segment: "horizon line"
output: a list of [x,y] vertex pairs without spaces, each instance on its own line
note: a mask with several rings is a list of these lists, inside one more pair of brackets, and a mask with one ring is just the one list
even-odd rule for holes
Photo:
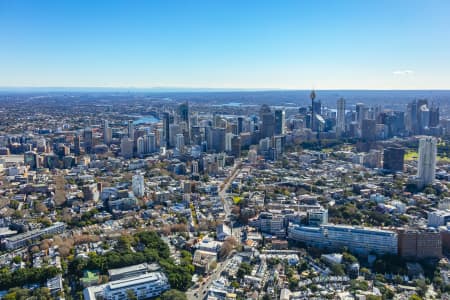
[[189,92],[238,92],[258,92],[265,91],[269,92],[274,91],[288,91],[292,92],[297,91],[309,91],[313,90],[318,91],[450,91],[450,88],[433,88],[421,89],[417,88],[405,89],[397,89],[381,88],[377,89],[363,88],[325,88],[321,89],[313,88],[309,89],[301,88],[275,88],[271,87],[263,88],[252,88],[214,87],[187,87],[179,86],[139,87],[129,87],[119,86],[115,87],[107,86],[0,86],[0,92],[17,92],[31,90],[44,90],[48,92],[55,92],[64,90],[68,92],[75,91],[84,91],[82,90],[91,91],[120,91],[129,92],[133,91],[150,92],[178,92],[182,91]]

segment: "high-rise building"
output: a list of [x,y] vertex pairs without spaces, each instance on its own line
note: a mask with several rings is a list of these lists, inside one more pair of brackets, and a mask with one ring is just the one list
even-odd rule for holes
[[180,151],[182,151],[184,148],[184,135],[181,133],[180,133],[176,135],[176,148]]
[[148,135],[144,136],[144,143],[145,153],[154,153],[156,150],[156,137],[154,133],[149,133]]
[[276,111],[275,109],[275,127],[274,134],[276,135],[280,135],[285,134],[285,111],[281,109],[277,109]]
[[314,106],[315,108],[314,101],[316,97],[315,91],[313,90],[310,95],[311,103],[311,111],[310,124],[310,128],[313,132],[315,129],[315,112]]
[[345,132],[345,100],[344,98],[340,98],[337,102],[336,129],[336,133],[337,137],[341,137]]
[[135,130],[134,129],[134,125],[132,120],[129,120],[128,123],[128,138],[129,138],[133,140],[134,140],[134,134]]
[[365,119],[362,121],[361,132],[361,138],[367,141],[372,141],[376,139],[376,121],[374,120],[369,119]]
[[230,132],[227,132],[225,136],[225,150],[226,152],[230,152],[232,147],[232,139],[234,136],[234,134]]
[[241,155],[241,138],[238,136],[233,136],[231,142],[231,156],[232,154],[235,158],[239,158]]
[[432,105],[430,108],[429,125],[429,127],[437,127],[439,124],[440,118],[439,111],[439,107],[437,106]]
[[163,129],[163,137],[161,140],[160,145],[162,146],[164,145],[168,147],[170,146],[170,116],[168,112],[164,112],[162,113]]
[[244,132],[244,117],[241,116],[237,118],[237,130],[236,134],[238,135],[243,132]]
[[145,148],[144,138],[142,137],[138,137],[136,142],[137,146],[137,155],[142,155],[146,153]]
[[275,118],[273,113],[268,105],[262,105],[261,109],[260,110],[260,116],[262,124],[261,125],[260,138],[272,137],[274,135],[275,125]]
[[419,156],[417,178],[418,176],[419,184],[420,186],[424,186],[433,183],[435,176],[436,161],[437,149],[437,140],[432,137],[426,137],[420,139],[419,144]]
[[103,136],[104,144],[109,145],[111,144],[112,136],[112,129],[113,128],[109,127],[109,123],[108,120],[104,120]]
[[191,138],[190,116],[189,109],[189,105],[187,101],[184,103],[180,104],[178,108],[180,122],[181,131],[184,136],[184,143],[186,144],[190,144]]
[[132,188],[133,192],[136,197],[143,197],[145,193],[145,187],[144,180],[144,176],[140,174],[134,174],[132,178]]
[[169,146],[172,147],[176,147],[177,137],[178,134],[182,132],[181,131],[179,124],[170,124],[169,127],[169,133],[170,131],[169,138]]
[[24,164],[30,167],[31,170],[35,170],[39,168],[39,156],[36,152],[30,151],[28,151],[24,153]]
[[121,155],[125,158],[132,158],[133,156],[133,151],[134,141],[131,139],[127,137],[123,137],[121,140]]
[[93,146],[93,133],[91,128],[89,127],[85,129],[83,133],[84,147],[86,153],[91,153]]
[[75,135],[74,140],[74,152],[76,155],[80,155],[81,151],[80,140],[79,134]]
[[383,156],[383,169],[393,172],[403,172],[404,164],[404,158],[405,150],[402,148],[393,147],[389,147],[389,148],[384,149]]
[[211,143],[211,145],[208,141],[208,147],[218,153],[225,151],[225,141],[226,129],[224,128],[213,128],[212,132]]

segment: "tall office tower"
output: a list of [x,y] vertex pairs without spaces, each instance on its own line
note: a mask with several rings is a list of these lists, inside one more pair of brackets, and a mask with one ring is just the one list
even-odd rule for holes
[[163,145],[169,147],[170,145],[170,116],[168,112],[164,112],[162,113],[163,129],[163,137],[161,140],[160,145],[163,146]]
[[278,135],[280,136],[274,136],[273,141],[273,148],[275,149],[277,156],[281,155],[284,151],[286,137],[282,135]]
[[311,111],[310,124],[310,128],[313,132],[315,129],[315,116],[314,101],[316,97],[315,91],[313,90],[310,95],[311,103]]
[[78,155],[81,153],[80,138],[78,134],[76,134],[74,138],[74,152],[77,156]]
[[122,137],[121,142],[121,155],[125,158],[132,158],[133,156],[133,151],[134,141],[126,136],[127,137]]
[[274,134],[276,135],[280,135],[285,134],[285,111],[281,109],[277,109],[276,111],[275,109],[275,127]]
[[383,157],[383,169],[393,172],[403,172],[404,164],[404,156],[405,152],[404,148],[390,147],[385,149],[384,148]]
[[112,136],[112,129],[113,128],[109,127],[109,123],[108,120],[104,120],[104,124],[103,133],[104,144],[109,145],[111,144]]
[[213,128],[212,138],[212,142],[210,145],[208,142],[208,147],[213,150],[217,153],[224,152],[225,150],[225,141],[226,129],[224,128]]
[[184,142],[188,144],[190,144],[191,135],[190,134],[190,122],[189,105],[187,101],[186,102],[179,105],[178,109],[180,121],[180,124],[182,124],[182,132],[184,136]]
[[134,125],[132,120],[129,120],[128,123],[128,137],[133,140],[134,140],[134,134],[135,130],[134,129]]
[[439,124],[440,115],[439,114],[439,106],[435,106],[434,103],[430,108],[429,125],[429,127],[437,127]]
[[376,139],[376,121],[374,120],[365,119],[362,121],[361,132],[361,138],[367,141],[372,141]]
[[180,104],[178,108],[179,108],[179,114],[180,120],[185,122],[189,122],[189,105],[187,101],[184,103]]
[[145,148],[144,138],[142,137],[138,137],[136,142],[137,146],[137,153],[138,155],[142,155],[146,153]]
[[260,111],[260,116],[262,123],[260,133],[260,138],[272,137],[274,135],[275,125],[275,118],[269,106],[264,104],[261,108]]
[[226,152],[230,152],[232,149],[232,140],[234,136],[234,134],[230,132],[227,132],[225,136],[225,150]]
[[238,136],[233,136],[231,142],[231,156],[232,154],[235,158],[239,158],[241,155],[241,138]]
[[321,102],[319,99],[318,101],[314,101],[313,108],[314,112],[316,116],[318,115],[322,115],[322,107]]
[[144,137],[144,144],[146,152],[147,153],[154,153],[156,150],[156,137],[154,133],[150,133]]
[[410,133],[414,133],[416,132],[417,124],[417,105],[416,101],[414,101],[412,102],[407,104],[407,108],[405,120],[405,124],[406,130]]
[[241,116],[237,118],[237,130],[236,134],[238,135],[243,132],[244,132],[244,117],[241,117]]
[[337,137],[341,137],[345,132],[345,99],[343,98],[341,98],[337,100],[337,102],[336,129],[336,133]]
[[437,149],[437,140],[432,137],[426,137],[420,139],[419,144],[419,152],[418,171],[417,175],[419,182],[420,186],[424,186],[433,183],[435,176],[436,161]]
[[93,136],[92,129],[89,127],[85,129],[83,133],[84,147],[86,153],[91,153],[93,146]]
[[169,142],[168,142],[170,147],[176,147],[176,140],[177,134],[181,133],[180,126],[177,124],[170,124],[169,127],[169,133],[170,131],[169,138]]
[[31,170],[35,170],[39,168],[39,156],[36,152],[30,151],[28,151],[24,153],[24,164],[30,167]]
[[357,103],[356,106],[356,120],[358,124],[359,128],[361,128],[362,124],[362,122],[365,118],[364,113],[365,109],[365,105],[362,103]]
[[184,140],[184,135],[182,133],[178,133],[176,136],[176,148],[180,151],[182,151],[184,148],[185,143]]
[[140,174],[134,174],[132,178],[132,188],[133,192],[136,197],[143,197],[145,193],[145,189],[144,176]]

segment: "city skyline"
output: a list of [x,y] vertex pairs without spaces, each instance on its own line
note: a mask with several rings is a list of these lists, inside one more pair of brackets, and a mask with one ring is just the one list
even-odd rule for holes
[[0,3],[0,63],[3,71],[0,75],[0,87],[7,88],[27,87],[103,88],[155,88],[279,90],[328,89],[408,90],[449,89],[450,62],[447,58],[450,48],[447,29],[450,25],[447,14],[450,4],[445,1],[370,1],[366,2],[352,1],[341,2],[309,1],[305,2],[287,1],[281,3],[248,1],[244,3],[198,1],[186,3],[181,1],[144,3],[136,2],[131,4],[120,1],[109,3],[91,3],[80,1],[76,3],[13,1]]

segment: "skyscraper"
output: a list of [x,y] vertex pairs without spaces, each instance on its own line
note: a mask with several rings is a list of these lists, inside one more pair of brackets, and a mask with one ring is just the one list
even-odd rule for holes
[[437,149],[437,140],[432,137],[426,137],[420,139],[419,144],[419,154],[418,169],[417,176],[419,181],[419,185],[422,187],[429,184],[433,183],[435,176],[436,159]]
[[315,129],[314,122],[315,124],[315,115],[314,102],[316,95],[314,90],[313,90],[310,95],[311,103],[311,112],[310,127],[313,132]]
[[241,116],[237,118],[237,130],[236,134],[238,135],[244,131],[244,117]]
[[109,124],[108,120],[104,120],[104,124],[103,133],[104,144],[109,145],[111,144],[112,136],[112,130],[109,126]]
[[365,119],[362,121],[361,130],[361,138],[367,141],[372,141],[376,139],[376,121],[374,120],[369,119]]
[[403,172],[404,164],[404,156],[405,150],[402,148],[393,147],[389,147],[385,149],[384,148],[383,161],[383,169],[393,172]]
[[274,131],[275,135],[280,135],[285,134],[285,111],[281,109],[277,109],[276,111],[275,109],[275,129]]
[[191,136],[190,120],[189,107],[189,105],[187,101],[184,103],[180,104],[178,108],[179,110],[180,125],[182,133],[184,136],[184,143],[190,144]]
[[262,122],[261,129],[261,134],[260,138],[272,137],[274,135],[275,125],[275,118],[269,106],[263,104],[260,110],[260,117]]
[[83,133],[84,144],[84,148],[86,153],[90,153],[92,151],[93,145],[93,136],[92,129],[89,127],[85,129]]
[[343,98],[341,98],[337,100],[337,110],[336,129],[336,133],[337,137],[341,137],[344,132],[345,134],[345,99]]
[[133,140],[134,140],[134,125],[132,120],[129,120],[128,123],[128,137]]
[[166,147],[170,146],[170,123],[170,116],[168,112],[164,112],[162,113],[163,129],[163,136],[162,140],[164,140],[160,142],[161,145],[165,144]]

